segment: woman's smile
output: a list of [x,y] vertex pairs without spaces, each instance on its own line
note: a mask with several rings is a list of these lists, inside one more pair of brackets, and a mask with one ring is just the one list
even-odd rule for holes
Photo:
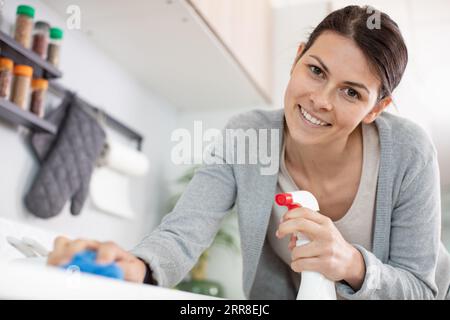
[[310,113],[305,110],[302,106],[298,104],[297,108],[299,111],[299,115],[302,120],[302,122],[306,124],[308,126],[314,128],[322,128],[322,129],[330,127],[332,125],[314,116]]

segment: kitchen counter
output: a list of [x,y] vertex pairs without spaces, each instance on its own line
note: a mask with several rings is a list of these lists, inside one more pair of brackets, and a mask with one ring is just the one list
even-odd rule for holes
[[75,273],[53,267],[46,266],[41,263],[23,262],[12,262],[0,261],[0,299],[112,299],[122,300],[135,299],[160,300],[197,300],[216,299],[215,297],[207,296],[149,285],[138,284],[106,278],[94,275],[76,272]]

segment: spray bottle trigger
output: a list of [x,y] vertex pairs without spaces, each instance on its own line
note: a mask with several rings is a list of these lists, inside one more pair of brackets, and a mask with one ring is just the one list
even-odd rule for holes
[[302,206],[298,204],[289,204],[287,205],[288,209],[288,210],[297,209],[295,208],[299,208]]
[[289,210],[302,207],[298,203],[294,203],[293,197],[291,193],[280,193],[275,195],[275,201],[278,205],[282,206],[286,206]]

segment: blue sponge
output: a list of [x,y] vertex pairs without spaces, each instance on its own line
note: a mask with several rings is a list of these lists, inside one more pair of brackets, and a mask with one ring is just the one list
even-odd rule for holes
[[123,270],[115,263],[104,265],[98,264],[94,261],[96,261],[96,252],[91,250],[87,250],[76,254],[68,264],[62,266],[62,268],[67,269],[71,267],[76,266],[80,269],[81,272],[84,272],[117,279],[124,280],[124,275]]

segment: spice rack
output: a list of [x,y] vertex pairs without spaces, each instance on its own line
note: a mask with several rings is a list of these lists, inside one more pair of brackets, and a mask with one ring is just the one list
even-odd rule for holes
[[0,98],[0,117],[14,124],[21,125],[35,131],[40,131],[47,132],[53,134],[57,133],[57,127],[51,123],[40,118],[34,114],[28,111],[25,111],[6,99]]
[[17,64],[23,64],[30,65],[34,71],[33,75],[39,77],[49,79],[58,78],[62,77],[62,72],[50,63],[42,58],[34,52],[24,47],[4,32],[0,31],[0,41],[1,55],[11,59]]
[[[62,76],[62,72],[50,63],[42,58],[31,50],[24,47],[4,32],[0,31],[0,41],[1,55],[11,59],[18,64],[24,64],[33,67],[33,75],[36,77],[51,79],[59,78]],[[6,99],[0,98],[0,117],[14,124],[21,125],[35,131],[42,131],[55,134],[57,130],[56,126],[45,120],[38,117],[30,112],[20,108]]]

